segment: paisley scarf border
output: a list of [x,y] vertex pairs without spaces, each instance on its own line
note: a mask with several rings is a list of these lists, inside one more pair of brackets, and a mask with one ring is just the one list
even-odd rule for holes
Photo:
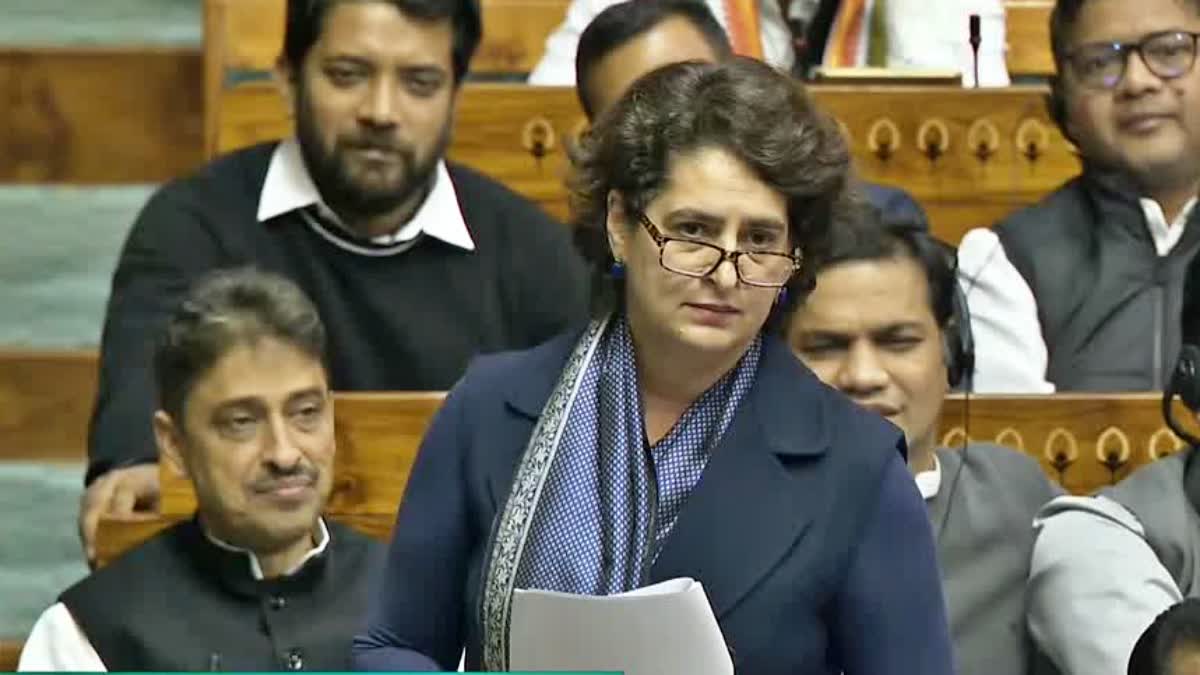
[[512,594],[519,563],[542,490],[552,465],[573,404],[579,392],[583,377],[601,342],[611,317],[606,317],[590,324],[573,350],[544,408],[523,454],[491,544],[481,609],[483,633],[483,666],[489,672],[503,672],[508,670],[508,641]]

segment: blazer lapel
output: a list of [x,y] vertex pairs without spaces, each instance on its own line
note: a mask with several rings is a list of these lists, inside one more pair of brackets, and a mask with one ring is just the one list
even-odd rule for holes
[[513,380],[505,393],[505,417],[503,427],[495,429],[492,435],[498,448],[512,448],[516,453],[515,457],[505,457],[503,462],[495,462],[488,474],[488,484],[493,505],[499,508],[507,498],[513,479],[513,474],[526,448],[536,424],[560,376],[566,361],[579,339],[582,331],[571,331],[531,350],[528,355],[522,377]]
[[651,571],[653,581],[683,576],[701,579],[718,618],[731,609],[789,551],[816,511],[812,501],[821,491],[809,483],[820,480],[820,472],[804,466],[806,462],[818,461],[829,445],[824,422],[824,401],[822,387],[811,374],[803,369],[783,344],[768,338],[755,383],[684,506]]

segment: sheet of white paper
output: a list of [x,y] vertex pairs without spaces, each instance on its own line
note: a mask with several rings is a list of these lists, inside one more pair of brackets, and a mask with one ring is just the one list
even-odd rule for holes
[[681,577],[619,595],[597,597],[533,590],[515,590],[512,604],[509,665],[512,670],[598,670],[623,671],[627,675],[733,675],[732,662],[719,627],[701,583]]

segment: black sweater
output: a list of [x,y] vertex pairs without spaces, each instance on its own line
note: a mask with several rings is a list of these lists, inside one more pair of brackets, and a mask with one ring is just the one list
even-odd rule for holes
[[387,256],[360,255],[329,241],[336,227],[319,232],[297,211],[258,223],[258,202],[275,144],[264,144],[220,158],[189,177],[166,184],[149,200],[130,232],[115,271],[102,340],[99,391],[90,429],[88,481],[112,467],[156,458],[150,423],[156,400],[150,367],[154,342],[165,320],[195,278],[213,269],[251,264],[293,279],[312,298],[321,313],[328,335],[332,386],[338,390],[448,390],[472,358],[479,353],[530,347],[546,340],[587,315],[586,274],[564,228],[526,200],[478,173],[453,165],[448,168],[476,250],[470,252],[426,236],[405,252]]

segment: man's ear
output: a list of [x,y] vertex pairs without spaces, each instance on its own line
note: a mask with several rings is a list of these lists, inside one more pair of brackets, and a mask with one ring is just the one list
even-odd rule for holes
[[606,221],[606,231],[610,250],[615,261],[620,262],[627,260],[626,249],[630,228],[629,229],[630,215],[626,211],[623,198],[619,192],[611,189],[607,196]]
[[298,79],[301,75],[282,54],[276,61],[273,73],[276,86],[284,100],[289,115],[293,113],[297,96],[297,85]]
[[154,415],[152,424],[154,435],[160,456],[178,477],[190,478],[186,463],[183,457],[184,447],[183,433],[181,428],[169,414],[162,410],[158,410]]

